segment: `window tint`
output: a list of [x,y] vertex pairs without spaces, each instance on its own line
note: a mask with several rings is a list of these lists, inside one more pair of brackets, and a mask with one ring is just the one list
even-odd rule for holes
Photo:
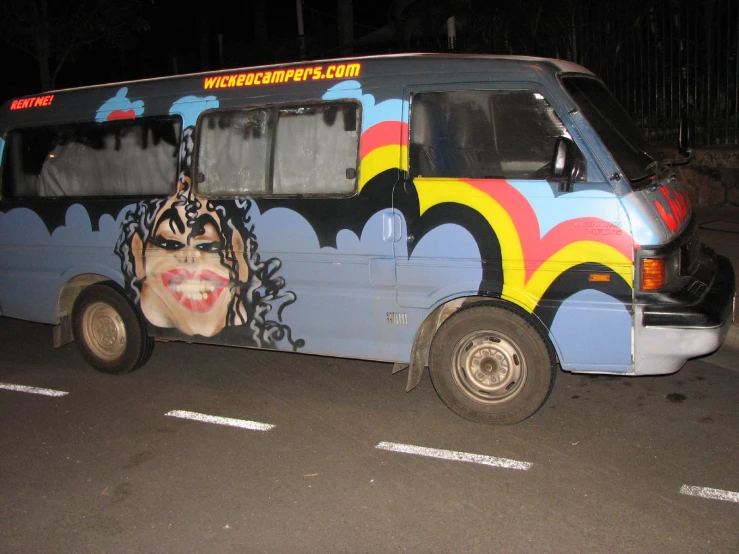
[[349,103],[334,103],[323,105],[279,110],[275,153],[274,194],[345,194],[355,191],[359,131],[357,106]]
[[356,186],[360,112],[357,102],[331,102],[322,104],[278,107],[252,110],[220,110],[206,114],[199,123],[198,174],[198,190],[205,195],[249,195],[270,194],[279,195],[346,194],[354,192]]
[[272,140],[271,114],[266,110],[229,110],[208,113],[202,119],[199,126],[198,181],[198,188],[201,193],[208,195],[259,194],[268,192],[267,183],[268,156]]
[[544,179],[551,176],[551,163],[556,139],[560,136],[569,136],[563,125],[542,95],[531,91],[514,90],[462,91],[420,93],[413,96],[411,110],[410,176],[528,179]]
[[177,149],[181,127],[179,117],[153,117],[97,123],[87,123],[25,129],[12,131],[8,134],[3,169],[3,197],[121,196],[162,195],[171,193],[175,186],[177,167]]

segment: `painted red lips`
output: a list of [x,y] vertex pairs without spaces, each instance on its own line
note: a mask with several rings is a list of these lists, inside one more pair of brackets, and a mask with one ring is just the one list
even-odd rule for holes
[[178,303],[193,312],[202,313],[209,311],[229,284],[228,279],[210,270],[196,270],[192,271],[180,268],[164,272],[161,277],[164,285],[174,297]]

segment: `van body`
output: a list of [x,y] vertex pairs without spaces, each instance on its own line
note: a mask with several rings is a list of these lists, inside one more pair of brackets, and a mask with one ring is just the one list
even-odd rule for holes
[[535,413],[550,392],[557,370],[628,375],[675,373],[689,359],[718,349],[732,320],[736,280],[729,262],[701,243],[688,197],[669,166],[654,154],[626,114],[591,71],[569,62],[539,58],[410,54],[308,62],[171,77],[57,91],[9,101],[1,108],[2,198],[0,202],[0,308],[2,315],[55,325],[55,346],[76,340],[85,358],[102,372],[125,373],[144,364],[158,338],[394,362],[394,370],[409,368],[407,390],[414,388],[427,366],[439,395],[455,413],[476,421],[511,424]]

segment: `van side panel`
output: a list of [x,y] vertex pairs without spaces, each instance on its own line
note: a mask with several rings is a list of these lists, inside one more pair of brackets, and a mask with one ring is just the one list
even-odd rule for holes
[[[53,323],[59,289],[77,273],[94,271],[123,285],[146,316],[153,336],[391,361],[408,361],[416,331],[432,309],[450,300],[470,296],[500,297],[535,315],[548,330],[564,369],[627,372],[631,366],[631,300],[633,243],[617,196],[604,184],[580,185],[575,193],[558,194],[556,182],[495,179],[402,178],[408,167],[409,109],[400,80],[353,74],[351,79],[317,79],[312,80],[301,84],[271,83],[264,88],[239,89],[241,74],[215,81],[194,76],[188,80],[145,82],[55,95],[52,113],[60,118],[69,108],[79,121],[104,121],[172,114],[183,119],[177,178],[170,195],[137,199],[38,199],[3,203],[0,218],[0,299],[5,314]],[[199,194],[195,171],[198,117],[208,110],[283,102],[299,102],[357,100],[362,106],[357,193],[350,197],[259,197],[208,198]],[[38,124],[30,112],[15,115],[22,124]],[[606,282],[590,280],[592,274],[608,275]],[[19,245],[33,249],[34,254],[20,254]],[[33,298],[14,306],[17,297]]]
[[[545,181],[459,180],[415,178],[414,183],[418,199],[417,213],[406,213],[406,224],[413,230],[416,245],[405,258],[398,255],[398,303],[402,306],[428,307],[436,305],[457,295],[483,295],[507,300],[536,315],[549,330],[564,370],[630,372],[632,365],[632,317],[631,312],[633,247],[628,222],[618,197],[606,186],[596,184],[580,185],[575,193],[556,194],[556,186]],[[443,212],[446,223],[429,229],[424,217],[439,222]],[[605,276],[603,281],[594,281],[592,275]],[[434,245],[434,255],[428,255],[429,246]],[[456,225],[450,223],[457,214]]]

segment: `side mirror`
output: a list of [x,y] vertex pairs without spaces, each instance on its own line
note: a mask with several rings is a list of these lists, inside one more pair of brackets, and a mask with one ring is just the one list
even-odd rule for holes
[[569,138],[561,136],[556,139],[552,162],[552,177],[556,180],[562,181],[559,188],[560,192],[572,192],[573,188],[573,182],[582,175],[584,164],[584,160],[579,150],[573,141]]
[[690,128],[691,126],[688,119],[682,116],[679,121],[678,149],[683,157],[683,160],[674,161],[671,165],[681,165],[686,163],[690,160],[692,153],[692,136],[690,132]]

